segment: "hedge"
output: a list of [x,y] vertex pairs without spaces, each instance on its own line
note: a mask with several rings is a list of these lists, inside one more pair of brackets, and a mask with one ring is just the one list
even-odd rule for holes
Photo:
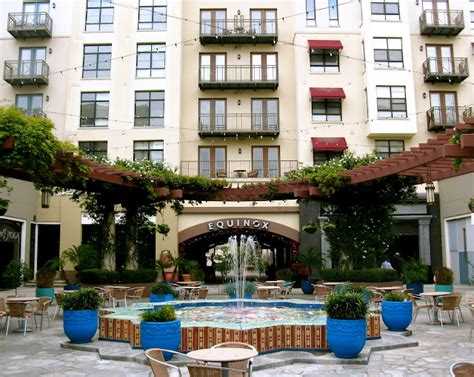
[[375,268],[377,269],[353,270],[349,270],[329,269],[321,270],[321,279],[325,281],[332,281],[339,282],[337,281],[360,282],[381,282],[401,280],[396,270],[391,269],[387,269]]
[[146,283],[155,282],[159,271],[152,269],[141,269],[139,270],[124,270],[121,272],[120,281],[122,283]]
[[101,269],[87,269],[76,273],[81,283],[88,284],[103,284],[126,283],[147,283],[155,281],[158,273],[156,270],[152,269],[130,270],[124,270],[120,272]]

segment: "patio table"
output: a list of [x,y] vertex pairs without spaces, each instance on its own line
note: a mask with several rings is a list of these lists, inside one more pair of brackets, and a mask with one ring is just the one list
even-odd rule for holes
[[275,299],[277,295],[281,288],[280,286],[276,286],[260,285],[261,286],[257,286],[256,290],[264,290],[268,291],[269,295],[272,294]]
[[429,302],[433,305],[432,309],[433,313],[433,321],[436,322],[435,314],[435,310],[436,302],[437,298],[440,297],[452,294],[452,292],[443,291],[439,291],[437,292],[423,292],[418,294],[418,296],[423,297],[427,297],[427,299],[433,302]]

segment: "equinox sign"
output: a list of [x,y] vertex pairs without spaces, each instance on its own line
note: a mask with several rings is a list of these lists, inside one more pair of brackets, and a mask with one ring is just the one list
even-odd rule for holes
[[224,219],[222,220],[214,221],[208,223],[208,230],[211,231],[227,229],[234,228],[251,228],[256,229],[269,230],[270,222],[261,220],[253,219]]

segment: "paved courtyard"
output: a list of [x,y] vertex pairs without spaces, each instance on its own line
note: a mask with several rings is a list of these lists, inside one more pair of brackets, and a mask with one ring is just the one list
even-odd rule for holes
[[[255,361],[254,377],[329,376],[450,376],[449,368],[452,363],[459,361],[474,361],[474,338],[469,342],[471,317],[467,307],[463,303],[463,312],[466,323],[461,323],[459,328],[455,325],[449,323],[442,328],[438,325],[429,325],[426,311],[421,311],[415,324],[410,326],[412,336],[400,338],[402,342],[412,345],[417,342],[418,346],[373,352],[369,352],[367,347],[363,350],[364,356],[359,362],[369,361],[367,364],[342,364],[330,355],[313,354],[306,352],[280,352],[259,356]],[[0,334],[0,376],[148,376],[150,371],[149,367],[139,362],[109,360],[111,358],[122,359],[120,350],[103,360],[97,352],[79,351],[61,347],[61,343],[67,342],[62,329],[62,319],[51,320],[51,327],[45,324],[42,332],[37,330],[24,336],[19,333],[13,333],[6,337],[3,328]],[[110,350],[120,349],[130,352],[125,344],[108,342],[104,346]],[[474,287],[460,286],[455,289],[474,296]],[[392,339],[401,335],[382,330],[382,339]],[[25,288],[19,293],[29,295],[34,291],[30,288]],[[309,298],[296,290],[294,296],[300,298]],[[217,297],[217,289],[213,288],[211,297]],[[4,297],[12,292],[2,291],[0,296]],[[433,286],[427,286],[424,290],[433,290]],[[368,341],[368,348],[375,344]]]

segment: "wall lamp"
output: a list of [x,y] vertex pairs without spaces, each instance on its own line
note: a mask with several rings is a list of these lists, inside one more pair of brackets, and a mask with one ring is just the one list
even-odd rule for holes
[[427,96],[425,92],[422,94],[423,99],[426,99]]
[[422,44],[419,48],[419,49],[421,53],[424,49],[424,47]]
[[240,148],[238,148],[238,153],[241,154],[242,153],[242,149]]
[[49,208],[50,206],[50,199],[52,195],[52,193],[51,189],[47,188],[43,188],[41,191],[41,207],[44,208]]
[[431,205],[435,203],[435,187],[433,182],[429,182],[425,184],[426,196],[426,203],[429,205]]
[[237,102],[237,103],[240,107],[241,104],[241,102],[240,98]]

